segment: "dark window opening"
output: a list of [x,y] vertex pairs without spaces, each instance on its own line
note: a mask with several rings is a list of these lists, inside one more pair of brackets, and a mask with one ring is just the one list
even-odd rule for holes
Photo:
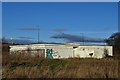
[[89,53],[89,54],[92,58],[93,54],[93,53]]
[[76,48],[78,47],[74,47],[72,48]]

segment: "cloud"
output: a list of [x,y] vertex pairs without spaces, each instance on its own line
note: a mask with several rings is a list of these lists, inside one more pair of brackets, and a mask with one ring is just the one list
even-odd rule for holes
[[99,38],[94,38],[83,36],[77,35],[67,34],[64,33],[60,34],[56,34],[50,37],[52,38],[59,39],[63,39],[67,40],[71,42],[84,42],[82,41],[87,42],[105,42],[105,39]]
[[17,28],[17,30],[39,30],[39,28]]
[[36,38],[26,37],[19,37],[17,38],[24,39],[34,39]]

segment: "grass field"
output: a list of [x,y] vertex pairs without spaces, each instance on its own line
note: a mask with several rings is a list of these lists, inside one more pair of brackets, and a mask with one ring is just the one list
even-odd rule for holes
[[8,46],[6,45],[4,46],[3,44],[3,48],[2,63],[3,68],[1,69],[3,70],[2,75],[3,78],[118,78],[119,76],[119,60],[117,59],[112,58],[96,59],[88,59],[74,58],[56,60],[50,59],[42,59],[39,57],[33,57],[29,55],[27,56],[21,54],[17,55],[10,55],[9,53]]

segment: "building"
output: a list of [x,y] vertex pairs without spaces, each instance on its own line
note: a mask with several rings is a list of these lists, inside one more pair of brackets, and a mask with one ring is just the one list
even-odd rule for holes
[[75,57],[79,58],[77,57],[82,58],[102,58],[106,56],[113,56],[112,46],[103,46],[87,45],[86,46],[84,45],[64,44],[32,44],[28,45],[18,45],[10,46],[10,54],[16,54],[21,53],[34,55],[38,55],[45,58],[53,58],[53,59],[57,58],[61,59],[59,58],[73,58]]

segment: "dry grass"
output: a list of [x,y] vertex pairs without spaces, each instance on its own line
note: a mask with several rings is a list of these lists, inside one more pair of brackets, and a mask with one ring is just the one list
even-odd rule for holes
[[60,60],[44,59],[39,59],[41,58],[36,59],[35,57],[30,57],[32,56],[27,57],[23,55],[7,55],[3,56],[3,78],[117,78],[118,76],[118,62],[116,60],[112,59],[94,59],[64,59]]

